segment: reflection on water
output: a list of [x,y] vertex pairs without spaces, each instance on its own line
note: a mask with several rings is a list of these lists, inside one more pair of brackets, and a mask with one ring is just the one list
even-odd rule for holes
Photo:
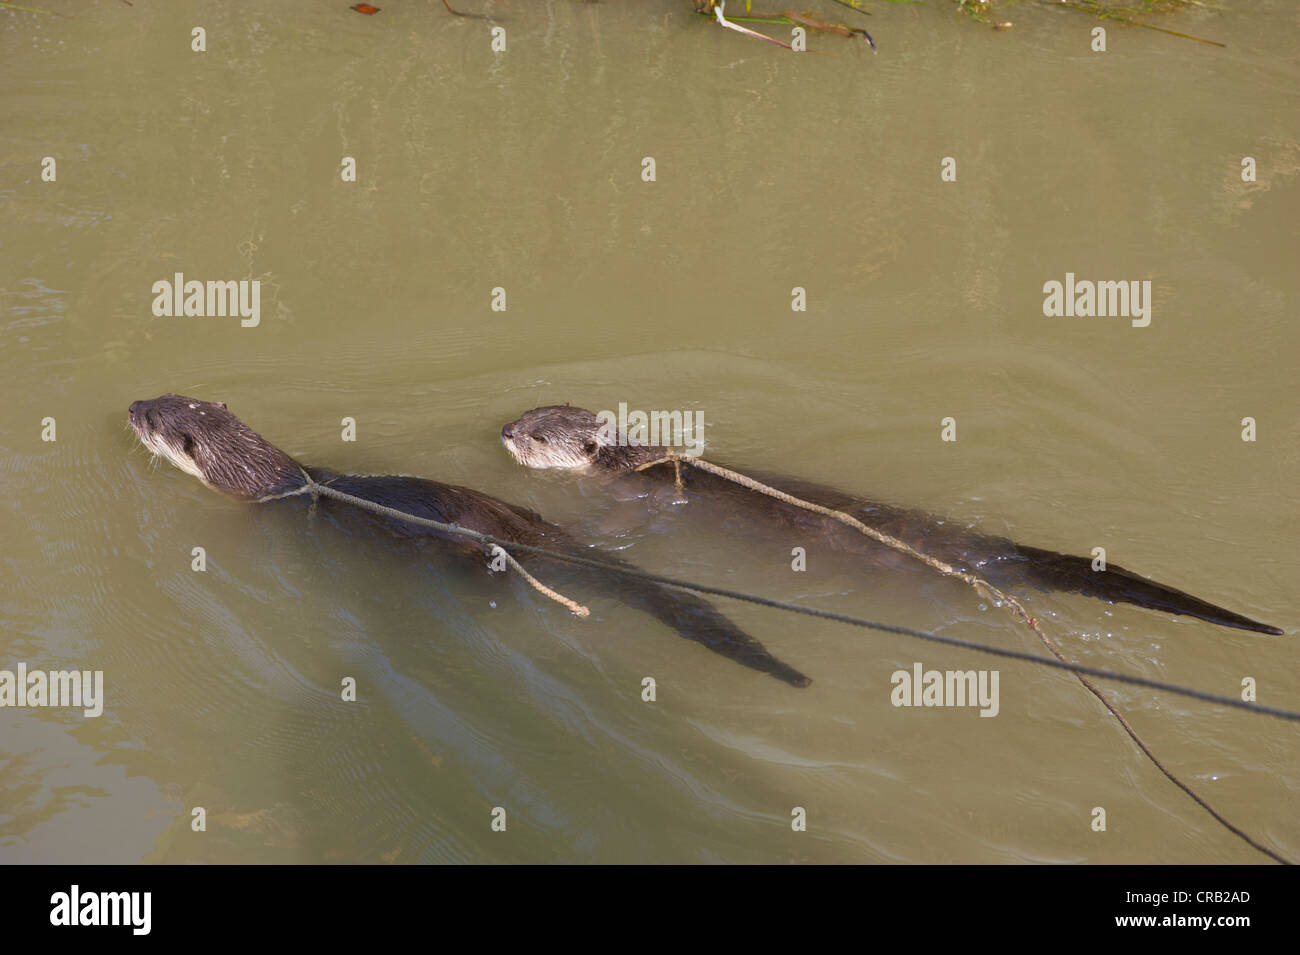
[[[1105,55],[1088,49],[1092,20],[1023,6],[1014,32],[996,33],[935,6],[882,5],[870,22],[880,53],[835,37],[812,38],[830,56],[802,57],[713,28],[673,0],[636,4],[513,4],[506,53],[493,53],[486,26],[419,5],[366,17],[296,1],[271,8],[79,5],[64,18],[2,15],[0,68],[11,118],[0,156],[3,444],[5,572],[1,664],[105,671],[105,715],[89,720],[68,710],[0,708],[0,859],[7,861],[926,861],[1261,862],[1171,786],[1069,675],[1004,664],[999,713],[890,706],[890,675],[899,669],[988,669],[988,659],[728,603],[722,610],[815,683],[797,691],[710,654],[594,593],[590,620],[576,620],[525,587],[425,565],[292,506],[232,504],[139,449],[124,423],[129,402],[173,390],[224,402],[273,442],[310,464],[460,482],[536,510],[641,566],[683,577],[1039,653],[1037,640],[954,582],[914,573],[882,576],[833,558],[792,573],[790,553],[738,519],[718,522],[662,500],[616,499],[601,483],[517,468],[496,440],[501,425],[540,403],[703,410],[708,453],[740,467],[783,471],[1074,554],[1103,546],[1112,561],[1293,631],[1296,443],[1289,366],[1296,349],[1297,75],[1289,4],[1187,13],[1176,20],[1226,49],[1112,25]],[[1067,596],[1029,595],[1046,629],[1079,661],[1232,695],[1251,677],[1266,703],[1298,698],[1289,641]],[[1231,819],[1286,856],[1300,856],[1293,796],[1300,784],[1284,726],[1121,686],[1109,691],[1156,751]],[[1151,322],[1043,315],[1043,284],[1066,276],[1151,282]],[[151,286],[178,273],[205,280],[261,282],[260,320],[153,317]],[[207,52],[190,51],[193,26],[206,28]]]

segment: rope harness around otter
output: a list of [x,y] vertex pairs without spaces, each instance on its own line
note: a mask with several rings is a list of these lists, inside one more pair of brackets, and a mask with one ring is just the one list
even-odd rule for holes
[[590,612],[587,607],[572,600],[543,584],[528,572],[496,539],[462,527],[415,516],[402,511],[337,490],[329,485],[316,482],[305,470],[300,468],[303,477],[306,482],[304,486],[283,494],[273,495],[260,499],[258,503],[307,494],[329,497],[393,519],[480,541],[491,545],[487,555],[495,559],[502,559],[519,573],[523,579],[539,592],[562,605],[579,617],[587,617]]

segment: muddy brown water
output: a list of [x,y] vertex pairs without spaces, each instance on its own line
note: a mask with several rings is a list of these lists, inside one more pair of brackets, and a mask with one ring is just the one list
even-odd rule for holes
[[[832,36],[809,40],[831,56],[796,55],[716,29],[679,1],[484,4],[505,16],[507,50],[494,53],[488,24],[447,17],[437,4],[392,4],[373,18],[300,0],[267,6],[42,2],[58,17],[0,10],[0,155],[4,574],[0,666],[104,671],[105,712],[0,707],[0,861],[1266,862],[1219,827],[1154,769],[1071,676],[734,603],[720,607],[815,683],[797,691],[707,653],[596,593],[584,622],[522,588],[417,566],[374,541],[346,539],[299,509],[239,506],[142,451],[125,426],[127,404],[171,390],[225,402],[256,429],[305,461],[354,471],[411,473],[473,486],[577,527],[596,545],[660,572],[1038,653],[1036,638],[961,586],[922,573],[878,575],[828,559],[793,573],[790,554],[741,521],[709,522],[660,501],[617,500],[600,484],[517,468],[496,441],[501,425],[538,403],[703,411],[709,454],[732,465],[783,471],[1077,554],[1104,546],[1110,560],[1287,630],[1274,638],[1065,595],[1028,595],[1045,626],[1075,660],[1236,696],[1251,678],[1261,702],[1296,707],[1297,451],[1297,16],[1294,4],[1265,2],[1160,21],[1228,44],[1223,49],[1111,24],[1106,53],[1091,51],[1087,16],[1024,4],[1001,34],[959,17],[946,5],[876,5],[868,22],[881,52]],[[1234,822],[1292,860],[1300,856],[1296,729],[1278,721],[1125,686],[1107,689],[1162,758]],[[1000,712],[891,706],[891,674],[913,667],[999,670]],[[179,272],[192,280],[260,281],[260,320],[154,316],[152,286]],[[1043,284],[1076,278],[1151,282],[1151,320],[1044,316]],[[190,50],[193,27],[206,29],[206,53]],[[357,680],[357,703],[340,700],[343,679]],[[642,678],[657,680],[657,701],[641,701]]]

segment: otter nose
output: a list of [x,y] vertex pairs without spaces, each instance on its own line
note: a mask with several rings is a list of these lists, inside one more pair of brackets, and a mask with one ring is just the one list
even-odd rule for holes
[[503,439],[510,439],[514,437],[514,428],[513,424],[506,424],[501,430],[501,435]]

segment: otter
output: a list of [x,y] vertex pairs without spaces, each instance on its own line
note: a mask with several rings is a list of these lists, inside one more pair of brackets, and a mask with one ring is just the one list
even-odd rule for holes
[[[563,530],[532,512],[468,488],[413,477],[340,474],[303,465],[264,439],[228,410],[225,404],[170,394],[131,403],[128,421],[143,446],[204,483],[207,487],[244,502],[269,502],[305,488],[309,481],[422,518],[458,526],[508,542],[542,547],[574,556],[590,556],[590,552]],[[775,657],[706,601],[647,580],[570,564],[551,558],[532,558],[535,566],[547,565],[614,596],[631,607],[655,617],[685,637],[730,660],[799,688],[809,686],[811,679]],[[481,562],[485,555],[485,546],[468,538],[407,523],[322,497],[321,506],[345,510],[352,523],[370,531],[377,527],[421,546],[436,539],[439,548],[459,558]],[[603,554],[603,563],[630,568],[627,563]]]
[[[913,548],[1004,588],[1030,585],[1042,590],[1068,592],[1197,618],[1221,626],[1276,635],[1284,631],[1227,610],[1109,563],[1094,572],[1091,560],[1019,544],[962,527],[920,511],[863,500],[837,490],[780,475],[745,472],[764,483],[809,502],[848,513],[870,527],[904,541]],[[590,411],[565,404],[534,408],[501,429],[501,441],[517,462],[531,468],[579,470],[600,474],[624,474],[667,455],[666,447],[631,443]],[[834,547],[881,560],[887,557],[884,546],[836,521],[753,492],[719,476],[685,465],[681,467],[684,489],[717,507],[725,503],[744,508],[748,517],[768,519],[806,533],[814,533]],[[674,481],[674,467],[663,466],[644,472],[652,481]]]

